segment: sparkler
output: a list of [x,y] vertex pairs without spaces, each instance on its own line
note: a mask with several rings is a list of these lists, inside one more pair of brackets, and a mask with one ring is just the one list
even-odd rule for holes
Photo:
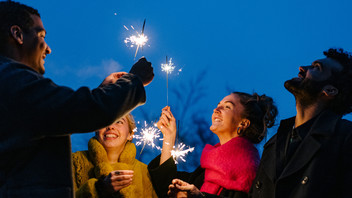
[[[160,146],[157,146],[154,142],[154,140],[162,140],[160,137],[161,131],[154,126],[148,126],[148,125],[145,120],[144,124],[144,128],[141,129],[140,135],[134,135],[133,137],[137,140],[136,145],[137,146],[143,144],[143,146],[140,153],[141,154],[143,150],[146,145],[151,146],[152,148],[156,147],[159,150],[161,150]],[[135,130],[137,130],[136,128]]]
[[189,147],[188,145],[188,149],[185,149],[186,145],[184,143],[180,143],[176,146],[175,144],[173,151],[172,149],[171,154],[172,155],[175,162],[175,164],[179,164],[178,163],[177,159],[181,159],[184,162],[186,162],[185,158],[184,160],[185,155],[189,153],[189,152],[193,152],[194,148],[195,147]]
[[[130,43],[130,47],[132,47],[136,46],[136,52],[135,50],[134,61],[135,59],[137,54],[140,47],[142,47],[147,43],[148,39],[148,38],[145,34],[144,36],[144,32],[146,20],[145,18],[143,25],[141,34],[136,31],[136,35],[131,35],[131,36],[126,38],[124,41],[126,44]],[[124,28],[127,30],[130,30],[125,26],[124,24]],[[132,26],[131,27],[134,31],[134,27]]]
[[172,61],[172,59],[171,57],[169,61],[167,56],[166,55],[166,60],[165,64],[161,64],[161,68],[163,72],[164,71],[166,72],[166,76],[167,88],[166,87],[167,91],[167,107],[168,105],[168,74],[170,74],[174,71],[175,67],[176,67]]

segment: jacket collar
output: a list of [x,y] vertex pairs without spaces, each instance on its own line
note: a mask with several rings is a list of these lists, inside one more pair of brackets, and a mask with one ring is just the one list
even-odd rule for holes
[[[305,165],[309,162],[316,152],[320,149],[321,145],[325,140],[322,138],[317,138],[323,136],[329,137],[333,135],[336,124],[340,118],[342,117],[332,112],[327,110],[319,114],[317,118],[314,122],[306,137],[301,143],[292,157],[288,164],[284,167],[284,163],[283,161],[285,153],[285,146],[288,134],[294,123],[296,117],[294,117],[281,121],[280,126],[276,135],[266,144],[264,148],[268,147],[268,152],[265,156],[264,169],[267,174],[272,181],[274,181],[277,179],[281,179],[291,175],[301,169]],[[271,167],[275,164],[275,168]],[[273,146],[273,148],[269,148]]]

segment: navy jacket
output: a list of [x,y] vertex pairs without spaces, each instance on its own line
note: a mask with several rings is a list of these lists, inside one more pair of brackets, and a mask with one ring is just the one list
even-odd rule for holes
[[73,197],[70,133],[90,132],[109,125],[139,105],[143,104],[146,99],[145,92],[142,82],[135,76],[131,74],[124,75],[116,83],[90,90],[86,87],[82,87],[75,91],[67,87],[59,86],[27,66],[0,56],[0,197],[27,197]]
[[265,145],[260,165],[257,174],[250,191],[250,197],[255,198],[336,198],[343,198],[352,197],[352,193],[351,189],[352,183],[352,123],[329,111],[323,111],[316,119],[307,135],[300,144],[288,163],[284,165],[285,144],[289,132],[294,124],[295,118],[286,119],[281,122],[277,134],[270,139]]

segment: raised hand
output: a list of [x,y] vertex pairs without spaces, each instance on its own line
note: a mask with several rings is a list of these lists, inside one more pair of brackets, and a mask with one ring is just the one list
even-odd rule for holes
[[134,74],[139,77],[142,81],[144,86],[147,86],[152,81],[154,77],[153,68],[151,65],[151,62],[149,62],[145,59],[147,58],[142,57],[134,64],[129,72],[130,73]]
[[169,106],[167,106],[162,109],[162,112],[159,121],[157,122],[157,126],[163,134],[163,145],[161,154],[160,159],[160,165],[162,164],[171,157],[171,152],[175,143],[176,135],[176,121],[171,111]]
[[104,80],[101,84],[100,86],[104,86],[108,84],[114,83],[121,77],[126,74],[128,73],[124,72],[115,72],[113,73],[112,73],[104,79]]
[[157,126],[163,134],[164,138],[171,138],[171,137],[175,138],[176,136],[176,121],[171,111],[169,106],[167,106],[163,108],[162,111],[159,121],[157,122]]

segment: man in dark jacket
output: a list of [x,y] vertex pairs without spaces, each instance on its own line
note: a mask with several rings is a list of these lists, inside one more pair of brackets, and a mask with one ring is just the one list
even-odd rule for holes
[[35,197],[58,197],[62,198],[73,197],[70,134],[93,131],[109,125],[146,101],[144,86],[151,82],[154,75],[151,63],[142,58],[133,66],[129,74],[123,72],[111,73],[98,88],[91,90],[86,87],[82,87],[75,91],[67,87],[59,86],[47,78],[43,77],[44,71],[44,58],[52,52],[44,40],[46,32],[37,10],[19,3],[7,1],[0,4],[0,197],[24,197],[28,198]]
[[352,59],[351,54],[341,49],[330,49],[324,52],[325,58],[314,61],[311,65],[299,67],[298,77],[285,82],[285,88],[295,96],[297,115],[292,118],[281,121],[278,131],[265,145],[260,165],[250,192],[250,197],[255,198],[315,198],[352,197],[351,187],[352,183],[352,122],[340,118],[344,115],[352,111]]

